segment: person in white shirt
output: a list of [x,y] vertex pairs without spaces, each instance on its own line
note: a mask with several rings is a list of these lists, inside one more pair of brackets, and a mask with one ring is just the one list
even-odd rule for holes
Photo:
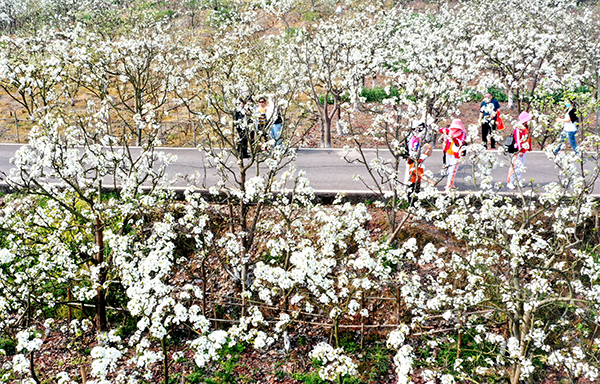
[[575,136],[577,132],[577,124],[579,120],[576,114],[576,109],[572,102],[567,100],[565,103],[567,110],[563,118],[557,117],[556,122],[563,122],[563,130],[562,130],[558,145],[553,152],[555,156],[562,148],[567,138],[568,138],[569,143],[573,150],[578,154],[578,147]]

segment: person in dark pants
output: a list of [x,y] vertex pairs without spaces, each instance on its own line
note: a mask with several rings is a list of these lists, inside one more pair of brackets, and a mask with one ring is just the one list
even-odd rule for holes
[[[239,154],[243,158],[249,158],[250,156],[248,149],[248,140],[250,128],[252,124],[249,116],[251,113],[247,108],[247,99],[240,98],[240,104],[239,108],[235,111],[234,116],[234,123],[238,136],[237,150]],[[255,132],[250,132],[251,136]]]
[[491,92],[486,92],[483,100],[480,106],[479,121],[481,125],[482,133],[482,141],[485,147],[488,148],[488,135],[491,143],[491,149],[495,149],[496,142],[493,136],[493,132],[496,128],[496,120],[497,114],[501,107],[498,101],[492,97]]

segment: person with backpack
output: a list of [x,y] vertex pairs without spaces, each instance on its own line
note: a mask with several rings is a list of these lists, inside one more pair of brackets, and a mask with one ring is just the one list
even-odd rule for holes
[[416,120],[411,122],[410,127],[410,131],[407,137],[404,139],[403,144],[398,150],[398,154],[407,161],[405,170],[404,183],[405,187],[409,184],[410,174],[410,163],[419,157],[424,142],[422,133],[425,128],[425,123]]
[[439,132],[443,134],[446,140],[444,150],[444,172],[447,176],[447,182],[444,190],[447,194],[453,186],[458,167],[458,162],[462,155],[466,139],[466,131],[461,120],[459,119],[454,119],[449,127],[445,128],[440,128]]
[[520,183],[521,176],[525,163],[526,157],[526,153],[531,150],[531,139],[530,132],[528,128],[528,124],[531,120],[533,116],[524,110],[518,117],[519,124],[515,126],[513,133],[514,143],[517,152],[512,154],[511,166],[508,175],[507,187],[512,190],[515,189],[515,178],[517,183]]
[[563,128],[559,142],[558,146],[554,149],[553,153],[556,156],[563,146],[567,138],[572,149],[579,155],[578,147],[575,136],[577,132],[577,124],[579,121],[574,104],[569,100],[564,103],[567,110],[563,118],[558,117],[556,120],[557,123],[562,122],[563,124]]

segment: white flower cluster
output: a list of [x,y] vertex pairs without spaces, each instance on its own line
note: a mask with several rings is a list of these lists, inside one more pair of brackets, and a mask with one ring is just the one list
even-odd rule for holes
[[581,346],[576,346],[570,349],[562,349],[553,351],[548,357],[548,363],[553,366],[567,370],[572,375],[575,377],[584,377],[591,381],[597,381],[600,376],[600,370],[595,366],[586,361],[586,356]]
[[322,342],[315,346],[310,353],[310,357],[319,361],[325,365],[318,370],[319,376],[324,380],[333,381],[337,379],[338,375],[342,377],[347,376],[353,376],[357,374],[357,365],[347,356],[343,355],[343,349],[339,348],[335,348],[326,343]]
[[412,372],[413,368],[414,354],[410,345],[404,345],[399,348],[397,353],[394,357],[393,360],[395,364],[395,370],[398,377],[398,384],[406,384],[411,381],[410,376],[411,371]]
[[100,379],[104,380],[109,373],[114,372],[117,368],[117,364],[122,355],[121,351],[113,347],[107,347],[97,346],[92,349],[90,355],[93,360],[91,367],[91,375]]
[[[135,335],[128,341],[135,352],[124,350],[113,332],[101,337],[93,352],[92,374],[101,382],[118,375],[115,367],[123,359],[148,382],[154,365],[168,357],[157,352],[156,343],[169,337],[170,330],[188,324],[201,335],[188,344],[199,367],[217,359],[224,344],[251,343],[258,349],[270,346],[306,312],[337,323],[351,316],[368,316],[370,293],[398,288],[398,302],[414,314],[412,322],[389,333],[388,346],[399,351],[394,358],[399,382],[408,382],[417,358],[406,341],[410,329],[422,323],[440,327],[441,336],[422,339],[412,333],[411,342],[437,347],[448,343],[448,334],[476,328],[475,347],[493,342],[499,352],[471,371],[482,376],[494,365],[525,378],[533,376],[535,355],[545,353],[550,364],[595,381],[598,374],[586,349],[577,347],[588,335],[565,320],[553,323],[551,313],[576,301],[580,306],[566,309],[583,322],[600,307],[600,265],[594,253],[582,250],[599,207],[588,194],[598,172],[591,161],[584,166],[573,154],[555,157],[560,180],[523,196],[518,202],[494,192],[492,173],[501,164],[479,144],[469,145],[473,179],[480,191],[466,197],[442,196],[431,186],[417,196],[432,203],[403,207],[408,195],[403,180],[404,163],[399,156],[358,158],[371,172],[380,201],[374,204],[386,211],[391,231],[404,210],[401,230],[422,220],[448,236],[443,247],[430,243],[421,248],[417,239],[377,241],[366,228],[370,217],[366,206],[336,203],[331,207],[315,206],[308,180],[292,166],[277,176],[289,159],[286,145],[256,144],[250,162],[232,160],[235,134],[229,115],[233,101],[248,89],[270,92],[282,113],[294,101],[321,94],[348,95],[351,102],[324,109],[313,99],[325,129],[334,111],[352,119],[366,78],[381,82],[386,95],[367,134],[377,142],[399,152],[407,131],[406,122],[418,118],[437,128],[435,122],[452,116],[471,93],[497,86],[542,122],[551,115],[523,95],[552,94],[596,81],[589,68],[596,68],[598,18],[570,1],[504,0],[443,5],[422,13],[408,7],[378,8],[374,3],[281,36],[265,34],[257,22],[265,11],[287,24],[293,1],[273,0],[214,23],[218,44],[210,47],[177,37],[161,22],[150,28],[131,28],[131,36],[109,39],[79,26],[43,30],[33,36],[7,35],[0,37],[0,85],[35,121],[27,144],[16,153],[7,183],[24,195],[33,190],[43,196],[6,196],[0,216],[0,227],[7,229],[0,256],[0,329],[19,329],[13,372],[26,374],[31,367],[27,356],[42,349],[41,333],[16,328],[32,297],[51,309],[67,299],[47,290],[47,281],[71,289],[69,301],[93,301],[113,284],[125,287],[128,313],[139,318]],[[156,151],[157,136],[164,136],[158,121],[168,104],[189,108],[206,137],[201,140],[206,161],[215,168],[221,180],[208,187],[211,194],[226,192],[230,208],[239,201],[239,211],[229,215],[217,238],[211,231],[207,205],[194,190],[185,191],[185,203],[171,203],[166,167],[176,159]],[[224,278],[244,285],[239,298],[286,309],[269,318],[256,305],[228,331],[213,331],[198,302],[211,276],[185,280],[217,255]],[[338,349],[320,343],[310,355],[326,364],[319,374],[326,380],[356,373],[356,365]],[[60,110],[80,86],[97,95],[76,120]],[[450,384],[476,362],[463,357],[427,377]],[[0,4],[0,24],[28,10],[12,0]],[[121,116],[133,128],[121,138],[110,133],[110,120]],[[75,321],[60,330],[78,336],[92,327],[89,321]],[[498,313],[513,320],[503,332],[486,327]],[[119,199],[102,193],[105,186],[119,188]],[[180,242],[196,246],[189,256],[179,251]],[[140,72],[150,81],[141,83],[131,74]],[[582,147],[593,147],[598,138],[589,137]],[[475,137],[478,126],[469,125],[469,140]],[[436,365],[433,357],[417,363]],[[140,146],[134,150],[128,146],[135,138]],[[343,127],[353,136],[351,120]],[[344,157],[366,154],[359,149]],[[57,381],[71,381],[65,373]],[[265,208],[275,217],[265,219]],[[508,23],[489,23],[500,18]]]
[[190,347],[195,350],[194,357],[195,364],[199,367],[204,367],[209,361],[219,359],[218,350],[226,343],[228,336],[227,332],[222,330],[216,330],[205,336],[201,336],[189,343]]

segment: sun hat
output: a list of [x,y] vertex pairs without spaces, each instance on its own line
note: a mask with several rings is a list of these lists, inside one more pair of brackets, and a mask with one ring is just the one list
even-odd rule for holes
[[525,111],[522,111],[518,118],[520,124],[524,124],[530,121],[533,117],[532,115]]
[[461,120],[459,119],[454,119],[449,127],[449,129],[457,129],[463,131],[465,131],[465,129]]

